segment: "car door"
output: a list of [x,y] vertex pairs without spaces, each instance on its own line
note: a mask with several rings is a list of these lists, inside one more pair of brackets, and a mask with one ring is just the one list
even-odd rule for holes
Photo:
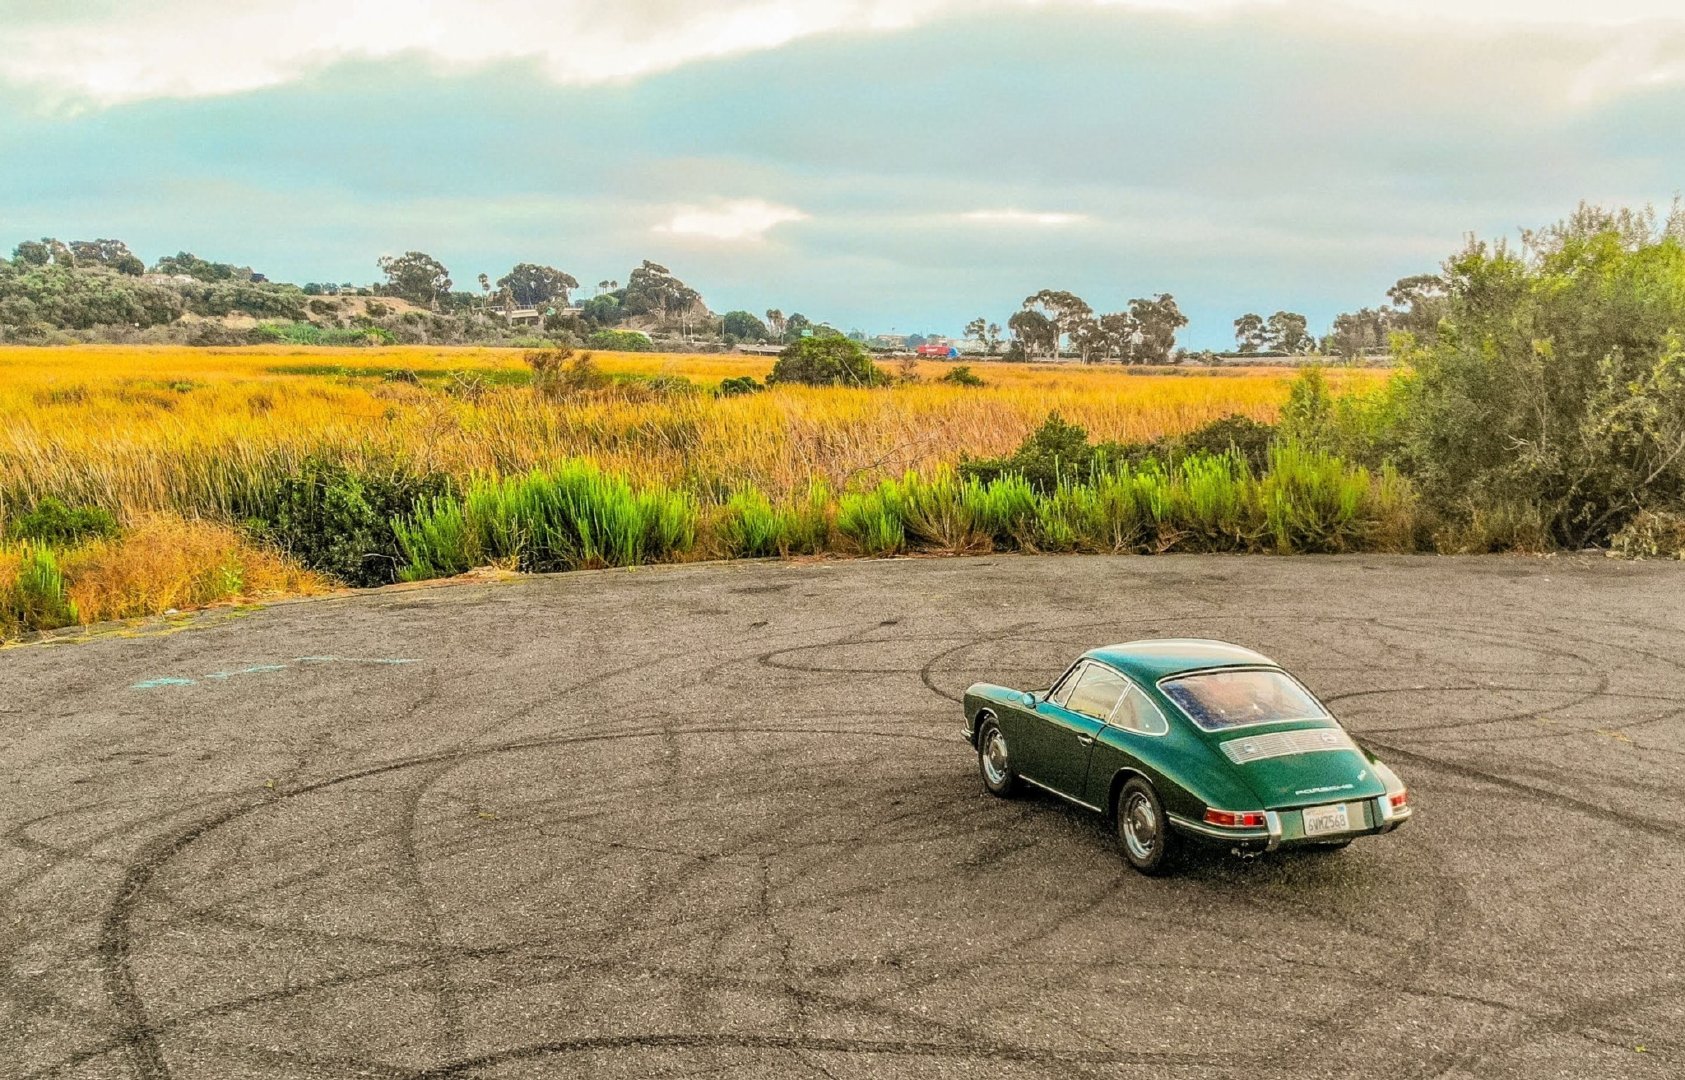
[[1090,756],[1097,733],[1102,729],[1129,685],[1124,676],[1101,663],[1087,660],[1074,674],[1075,680],[1067,694],[1041,702],[1036,711],[1041,727],[1035,771],[1026,770],[1026,775],[1064,795],[1085,802],[1084,791]]

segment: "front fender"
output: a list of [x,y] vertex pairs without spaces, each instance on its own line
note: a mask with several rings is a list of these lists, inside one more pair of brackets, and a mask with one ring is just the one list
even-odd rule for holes
[[963,705],[965,721],[963,736],[972,746],[976,745],[977,716],[986,709],[994,711],[998,717],[1003,715],[1005,710],[1012,709],[1021,703],[1023,692],[994,684],[978,683],[968,688],[963,696]]

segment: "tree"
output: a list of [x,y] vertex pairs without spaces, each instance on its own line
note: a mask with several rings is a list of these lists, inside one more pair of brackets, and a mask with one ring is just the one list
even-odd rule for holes
[[1057,332],[1055,323],[1039,311],[1025,309],[1013,314],[1008,321],[1008,329],[1014,335],[1016,351],[1028,358],[1045,353],[1056,356],[1057,348]]
[[97,239],[90,241],[72,241],[69,246],[75,264],[79,266],[101,266],[117,272],[137,277],[145,272],[145,263],[134,255],[123,241],[112,239]]
[[1104,358],[1125,361],[1130,357],[1140,330],[1139,325],[1132,315],[1127,312],[1119,312],[1100,315],[1099,323],[1104,335]]
[[681,316],[686,333],[690,314],[701,302],[701,295],[682,281],[666,267],[645,259],[629,276],[623,302],[629,315],[659,313],[664,321],[671,320],[675,314]]
[[1449,311],[1450,300],[1447,281],[1442,274],[1420,274],[1400,279],[1387,293],[1395,309],[1393,320],[1394,328],[1414,334],[1420,344],[1429,344],[1436,340],[1440,321]]
[[1333,321],[1330,333],[1323,338],[1322,351],[1347,360],[1354,360],[1386,346],[1394,312],[1384,306],[1378,309],[1365,308],[1356,312],[1340,313]]
[[586,300],[581,306],[580,318],[588,324],[604,327],[613,326],[622,320],[622,303],[613,293],[606,293]]
[[41,267],[52,265],[71,267],[74,261],[67,245],[53,238],[43,238],[39,241],[24,241],[14,249],[13,260],[20,264]]
[[1092,315],[1092,308],[1078,296],[1068,291],[1044,289],[1024,299],[1023,306],[1024,311],[1037,311],[1045,316],[1050,324],[1050,338],[1043,339],[1049,343],[1049,357],[1058,358],[1061,342],[1070,327],[1075,321]]
[[980,316],[967,323],[963,334],[967,340],[977,340],[981,346],[986,344],[987,326],[987,321],[984,317]]
[[1266,344],[1265,320],[1258,314],[1249,312],[1234,320],[1235,336],[1239,352],[1244,355],[1251,355],[1260,351]]
[[766,323],[773,338],[782,339],[785,334],[785,317],[781,310],[774,308],[765,312]]
[[722,331],[725,336],[742,341],[766,341],[772,336],[767,325],[749,311],[737,310],[724,314],[722,322]]
[[447,268],[431,256],[418,251],[410,251],[399,257],[382,256],[378,261],[379,269],[387,276],[387,292],[422,306],[434,307],[439,299],[451,290],[452,283]]
[[1306,317],[1301,314],[1283,311],[1279,311],[1271,315],[1265,326],[1265,339],[1270,349],[1292,355],[1314,352],[1316,341],[1308,332]]
[[865,386],[883,385],[890,381],[889,376],[875,365],[863,345],[838,335],[822,335],[797,340],[782,351],[766,381],[770,384],[781,383],[832,386],[836,385]]
[[994,356],[1000,351],[1002,328],[999,323],[992,322],[986,327],[985,352],[986,356]]
[[1168,364],[1175,349],[1176,331],[1188,324],[1188,319],[1181,313],[1173,297],[1166,292],[1150,299],[1138,298],[1129,300],[1129,313],[1137,325],[1139,340],[1133,344],[1129,357],[1132,363]]
[[237,267],[231,264],[208,261],[186,251],[181,251],[176,254],[160,258],[152,269],[154,273],[189,276],[201,281],[213,282],[235,280],[250,281],[254,275],[249,267]]
[[1085,365],[1107,355],[1108,335],[1101,321],[1090,314],[1075,319],[1070,326],[1069,335],[1072,347]]
[[579,283],[572,275],[552,267],[529,263],[519,263],[495,284],[508,291],[518,307],[535,308],[556,300],[562,308],[568,306],[570,290],[579,288]]
[[803,331],[811,331],[815,325],[803,313],[795,312],[783,320],[783,328],[782,340],[789,342],[800,340],[803,336]]

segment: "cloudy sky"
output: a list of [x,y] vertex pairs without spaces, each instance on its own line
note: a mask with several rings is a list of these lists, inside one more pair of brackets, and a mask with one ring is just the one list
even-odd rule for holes
[[1393,279],[1436,266],[1470,231],[1491,237],[1559,218],[1578,202],[1667,203],[1685,186],[1685,4],[1677,0],[642,0],[264,0],[0,0],[0,245],[39,235],[124,238],[147,260],[181,249],[254,266],[281,280],[372,280],[378,255],[419,248],[442,258],[463,288],[518,261],[550,262],[593,284],[652,257],[700,288],[712,307],[799,310],[848,328],[953,331],[978,313],[1003,321],[1025,295],[1043,287],[1074,289],[1103,311],[1150,292],[1171,291],[1193,319],[1189,344],[1223,345],[1239,312],[1299,309],[1321,327],[1338,311],[1380,302]]

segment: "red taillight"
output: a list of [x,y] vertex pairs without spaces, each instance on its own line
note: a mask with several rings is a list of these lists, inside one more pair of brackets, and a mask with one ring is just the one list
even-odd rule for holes
[[1213,809],[1206,809],[1204,819],[1207,823],[1228,828],[1265,828],[1266,822],[1264,812],[1236,812]]
[[1408,790],[1402,790],[1389,796],[1389,801],[1392,809],[1395,811],[1406,808],[1409,802],[1408,794]]

